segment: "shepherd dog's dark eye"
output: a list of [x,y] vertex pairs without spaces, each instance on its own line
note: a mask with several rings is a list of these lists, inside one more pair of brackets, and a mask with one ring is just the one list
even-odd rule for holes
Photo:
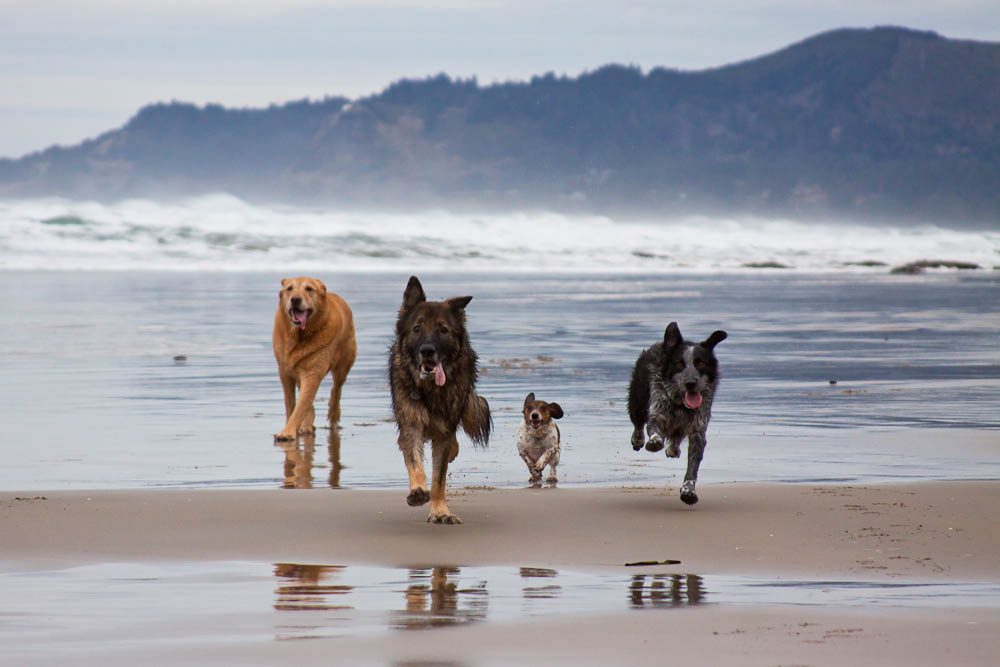
[[449,331],[448,327],[443,325],[439,327],[439,333],[443,335],[448,335]]
[[418,333],[419,333],[421,329],[421,325],[419,324],[415,324],[412,329],[413,332]]

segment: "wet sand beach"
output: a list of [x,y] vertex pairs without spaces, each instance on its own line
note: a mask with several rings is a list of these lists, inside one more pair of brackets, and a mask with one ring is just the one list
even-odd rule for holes
[[[167,664],[180,660],[210,664],[350,661],[357,664],[663,664],[664,658],[695,660],[710,653],[714,664],[935,664],[946,658],[956,664],[986,664],[1000,647],[1000,528],[997,510],[1000,482],[942,482],[907,485],[704,485],[696,508],[682,506],[673,488],[497,490],[456,488],[450,505],[466,522],[459,527],[426,525],[424,508],[408,508],[400,491],[266,490],[119,490],[0,494],[0,584],[6,591],[0,655],[22,664],[56,664],[64,651],[84,651],[86,664]],[[92,631],[60,643],[59,623],[44,642],[32,634],[45,616],[88,617]],[[182,590],[183,614],[158,601],[155,582],[169,585],[171,567],[196,573],[195,585]],[[105,626],[99,620],[127,600],[130,586],[138,586],[135,611]],[[530,600],[562,596],[560,606],[531,615]],[[192,627],[192,608],[211,615],[212,632]],[[395,576],[419,582],[366,588],[364,581]],[[632,561],[680,560],[674,565],[625,566]],[[364,621],[364,614],[391,613],[396,622]],[[229,582],[233,597],[229,610],[218,588]],[[335,619],[356,631],[337,634]],[[310,591],[327,601],[310,608]],[[246,569],[262,576],[230,580]],[[145,615],[156,625],[155,633],[138,620]],[[257,585],[260,595],[241,601]]]

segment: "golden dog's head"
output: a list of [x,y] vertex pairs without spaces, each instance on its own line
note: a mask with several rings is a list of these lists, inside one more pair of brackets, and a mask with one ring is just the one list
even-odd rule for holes
[[325,284],[318,279],[307,277],[296,277],[281,280],[282,289],[279,293],[279,301],[282,311],[287,314],[293,326],[302,331],[306,329],[309,319],[315,316],[323,307],[327,290]]

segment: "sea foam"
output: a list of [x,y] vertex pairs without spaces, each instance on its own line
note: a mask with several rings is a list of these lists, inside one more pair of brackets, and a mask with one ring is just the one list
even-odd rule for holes
[[813,272],[885,272],[890,267],[926,258],[972,262],[987,270],[1000,263],[1000,231],[960,231],[941,226],[902,227],[816,223],[800,221],[695,217],[679,220],[620,222],[604,216],[532,212],[473,214],[438,211],[379,213],[332,209],[316,210],[253,205],[227,195],[213,195],[170,204],[133,199],[113,204],[52,199],[0,201],[0,269],[112,270],[325,271],[398,271],[663,272],[734,272],[765,269]]

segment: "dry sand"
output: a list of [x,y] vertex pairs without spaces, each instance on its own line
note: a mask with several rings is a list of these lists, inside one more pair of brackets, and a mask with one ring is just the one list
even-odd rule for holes
[[[309,490],[172,490],[0,493],[0,559],[8,570],[114,561],[225,560],[401,566],[505,565],[584,569],[621,569],[626,561],[676,559],[682,564],[642,571],[708,574],[760,574],[828,579],[933,580],[998,582],[1000,572],[1000,482],[965,482],[874,486],[704,485],[695,508],[684,507],[673,490],[643,488],[510,490],[454,489],[449,505],[466,522],[460,526],[426,525],[426,509],[406,507],[403,491]],[[335,657],[359,664],[660,664],[681,659],[706,664],[990,664],[1000,653],[1000,612],[997,608],[952,610],[884,609],[874,610],[706,605],[692,609],[498,623],[384,637],[242,645],[183,646],[143,653],[146,664],[181,659],[211,663],[328,662]]]

